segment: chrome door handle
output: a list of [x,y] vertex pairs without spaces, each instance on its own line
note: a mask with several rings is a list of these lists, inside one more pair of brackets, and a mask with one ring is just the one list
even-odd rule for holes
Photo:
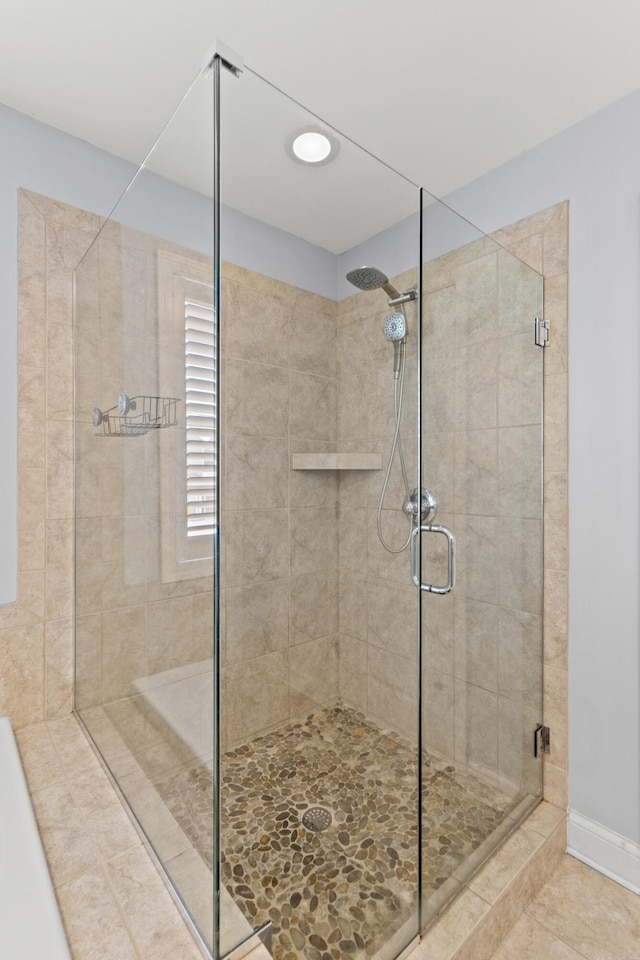
[[[456,576],[455,549],[456,543],[454,534],[445,526],[433,524],[428,524],[414,527],[411,536],[411,558],[412,578],[414,583],[420,590],[438,594],[445,594],[451,591],[455,585]],[[430,533],[438,533],[443,535],[447,538],[448,546],[448,582],[442,587],[420,582],[419,573],[419,532]]]

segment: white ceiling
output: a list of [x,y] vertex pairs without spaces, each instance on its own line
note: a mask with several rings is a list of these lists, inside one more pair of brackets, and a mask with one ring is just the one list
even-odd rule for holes
[[[185,92],[217,37],[240,53],[248,66],[414,182],[440,197],[640,87],[640,5],[632,0],[426,0],[321,0],[132,0],[2,0],[0,28],[0,101],[117,155],[140,163]],[[254,197],[245,198],[246,211],[336,251],[363,239],[345,226],[338,238],[307,230],[310,209],[297,199],[287,205],[271,180],[269,189],[257,183]],[[375,195],[364,177],[342,177],[349,192],[357,181],[366,195]],[[281,171],[289,186],[299,175],[288,158]],[[387,209],[365,234],[387,226],[394,214]],[[327,190],[330,184],[329,165],[323,168]],[[315,204],[318,221],[324,204]]]

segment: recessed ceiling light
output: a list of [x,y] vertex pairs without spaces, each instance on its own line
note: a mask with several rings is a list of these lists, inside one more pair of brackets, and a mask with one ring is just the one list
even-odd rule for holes
[[293,142],[292,148],[296,156],[304,162],[315,163],[321,162],[326,159],[331,151],[331,144],[328,138],[320,132],[308,131],[297,136]]
[[334,159],[339,151],[339,141],[329,133],[316,127],[307,127],[294,133],[286,142],[286,150],[293,159],[304,164],[319,165],[327,163]]

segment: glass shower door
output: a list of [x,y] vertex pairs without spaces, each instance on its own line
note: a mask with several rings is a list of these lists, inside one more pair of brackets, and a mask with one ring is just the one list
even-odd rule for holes
[[[542,759],[534,757],[534,731],[542,716],[542,350],[534,344],[534,318],[542,312],[542,278],[522,261],[448,209],[427,199],[423,208],[425,245],[423,269],[423,483],[439,501],[436,521],[455,533],[457,577],[455,589],[443,596],[422,590],[424,791],[423,800],[423,922],[427,923],[462,886],[542,795]],[[439,584],[446,578],[446,546],[443,537],[426,532],[422,536],[422,580]]]

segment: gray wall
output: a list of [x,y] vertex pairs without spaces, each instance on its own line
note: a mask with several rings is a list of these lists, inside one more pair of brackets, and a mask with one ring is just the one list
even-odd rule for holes
[[570,199],[569,330],[569,515],[570,519],[569,702],[570,755],[569,792],[571,809],[638,844],[640,840],[640,682],[638,628],[639,584],[638,472],[639,300],[640,91],[502,166],[448,198],[453,206],[488,232],[566,199]]
[[17,427],[17,189],[23,187],[103,215],[107,214],[135,171],[131,166],[90,146],[5,107],[0,108],[0,290],[0,525],[0,605],[16,599]]

